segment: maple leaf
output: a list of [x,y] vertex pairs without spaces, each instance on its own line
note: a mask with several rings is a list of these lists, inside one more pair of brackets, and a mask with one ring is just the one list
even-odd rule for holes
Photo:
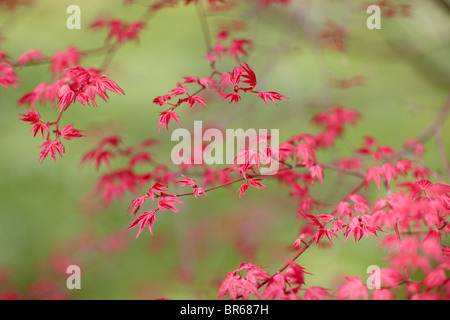
[[35,137],[40,130],[43,138],[44,138],[44,132],[50,133],[49,132],[49,125],[45,123],[36,123],[33,127],[32,129],[33,133],[33,137]]
[[148,195],[144,195],[134,199],[131,203],[127,211],[128,214],[132,208],[133,209],[131,214],[134,215],[136,214],[144,203],[147,198],[148,200]]
[[226,99],[230,98],[229,104],[231,104],[233,101],[236,105],[238,103],[241,97],[240,94],[236,93],[232,92],[234,93],[230,93],[225,96],[222,100],[226,100]]
[[172,91],[171,96],[175,96],[182,95],[188,92],[188,89],[180,84],[181,83],[177,83],[177,88],[174,89],[170,91],[171,93]]
[[249,185],[251,185],[258,189],[263,188],[263,189],[267,189],[267,187],[261,183],[259,182],[261,181],[268,180],[266,179],[260,179],[252,178],[247,181]]
[[405,278],[400,271],[397,270],[393,268],[384,268],[380,270],[380,281],[385,285],[392,288],[397,289],[399,288],[399,283],[400,283],[405,280]]
[[178,181],[176,182],[183,186],[195,186],[196,184],[195,180],[188,177],[182,174],[182,176],[184,179],[185,180]]
[[182,83],[182,84],[187,83],[194,83],[199,81],[200,80],[196,77],[192,76],[186,76],[182,77],[186,80],[183,82]]
[[320,287],[311,287],[305,290],[303,298],[306,300],[324,300],[325,297],[332,297],[332,295],[328,293],[328,289],[327,289]]
[[423,283],[428,289],[441,287],[448,279],[446,275],[445,270],[442,268],[438,268],[434,270],[429,272],[426,277]]
[[0,85],[1,85],[7,89],[8,89],[8,85],[13,86],[11,87],[17,88],[17,83],[18,81],[22,81],[22,79],[18,78],[13,67],[10,63],[2,62],[0,62]]
[[56,161],[55,155],[57,151],[61,157],[65,150],[64,146],[58,141],[49,139],[43,143],[40,147],[42,149],[40,153],[40,162],[42,163],[49,153],[50,153],[51,157]]
[[73,129],[73,124],[70,125],[66,126],[61,130],[61,135],[64,139],[69,140],[76,138],[83,137],[87,136],[81,133],[79,130],[75,129]]
[[362,283],[359,277],[344,276],[344,278],[348,281],[338,289],[337,294],[337,299],[340,300],[348,299],[349,300],[359,300],[361,296],[362,298],[367,300],[368,296],[368,290],[366,285]]
[[389,163],[386,163],[382,165],[381,169],[381,173],[387,182],[389,185],[389,183],[392,178],[396,179],[397,177],[397,169],[393,164]]
[[263,99],[267,107],[268,105],[268,100],[272,101],[277,107],[279,107],[278,106],[275,100],[287,101],[288,98],[287,97],[276,92],[269,91],[271,92],[260,92],[256,95],[260,98]]
[[154,99],[153,102],[154,103],[160,106],[161,106],[167,103],[172,97],[169,95],[165,95],[163,96],[159,96]]
[[350,204],[349,203],[345,201],[340,201],[335,210],[339,215],[342,220],[346,215],[350,217],[353,215],[353,211]]
[[207,196],[207,195],[204,189],[200,187],[196,187],[195,189],[194,187],[194,197],[200,199],[201,199],[201,195]]
[[301,287],[305,282],[304,278],[304,274],[308,272],[303,271],[305,270],[305,269],[292,260],[286,259],[285,259],[289,266],[286,270],[286,277],[290,280],[289,283]]
[[147,152],[142,152],[135,155],[131,158],[129,162],[129,166],[132,167],[136,166],[137,164],[144,163],[152,163],[152,157],[151,153]]
[[303,186],[297,183],[294,183],[293,185],[294,189],[289,195],[291,196],[295,196],[297,198],[301,198],[307,195],[309,190],[307,186]]
[[241,80],[242,82],[246,83],[251,87],[245,90],[251,90],[255,87],[257,83],[256,76],[254,72],[248,64],[244,62],[244,65],[241,65],[242,69],[241,77],[245,78],[247,80]]
[[314,181],[314,178],[317,177],[323,187],[323,167],[320,165],[317,164],[310,167],[309,170],[311,173],[311,183],[315,182]]
[[236,299],[238,295],[236,287],[237,283],[240,278],[240,277],[235,274],[235,272],[230,272],[226,274],[226,279],[224,280],[219,288],[219,292],[218,297],[219,300],[223,298],[227,293],[229,293],[231,297],[231,299],[235,300]]
[[244,195],[249,186],[249,185],[245,183],[241,185],[238,190],[239,190],[239,198]]
[[209,85],[213,86],[215,85],[215,81],[213,79],[206,77],[200,79],[199,78],[198,83],[204,87],[209,90],[210,89]]
[[136,240],[137,239],[145,227],[147,225],[151,234],[152,235],[153,235],[152,228],[153,225],[156,220],[155,211],[156,213],[157,209],[152,211],[146,212],[144,212],[140,215],[135,220],[126,230],[127,231],[136,227],[139,225],[139,230],[136,236]]
[[314,235],[314,236],[312,237],[316,239],[316,243],[317,245],[324,235],[325,235],[329,240],[333,245],[332,235],[333,235],[337,237],[336,233],[332,230],[326,228],[320,227]]
[[300,164],[306,165],[310,164],[311,160],[314,162],[317,162],[317,160],[311,144],[309,143],[300,143],[295,147],[294,151],[296,151],[296,161],[298,164],[301,157],[302,161],[301,160]]
[[179,125],[181,128],[181,124],[180,124],[178,115],[173,111],[171,110],[166,110],[160,113],[160,117],[158,125],[159,125],[159,129],[158,131],[159,133],[163,125],[167,128],[165,129],[168,130],[169,122],[170,124],[171,119],[174,119]]
[[177,203],[184,204],[182,201],[178,200],[176,196],[165,196],[165,197],[161,199],[158,203],[158,208],[163,211],[168,209],[174,211],[172,212],[178,213],[179,211],[179,209],[175,207],[174,203]]
[[373,291],[372,294],[372,299],[375,300],[393,300],[395,296],[393,292],[388,288],[380,288],[378,289]]
[[282,273],[277,273],[272,277],[263,291],[262,296],[263,299],[270,300],[274,300],[282,298],[285,294],[286,286],[286,278],[286,274]]
[[198,96],[191,96],[187,98],[187,101],[190,107],[192,107],[196,102],[206,106],[207,105],[205,101],[202,97]]
[[154,200],[155,196],[155,192],[159,192],[162,193],[168,190],[168,187],[165,185],[157,182],[150,188],[149,189],[148,193],[150,197]]
[[365,187],[367,188],[367,187],[372,179],[373,180],[379,191],[380,189],[380,179],[382,171],[379,167],[373,166],[375,167],[370,167],[367,171],[366,175],[364,179],[365,183]]
[[39,113],[33,109],[31,110],[29,110],[25,109],[26,113],[27,114],[19,114],[19,116],[23,117],[19,120],[23,121],[28,122],[31,124],[35,124],[39,122],[41,118]]
[[231,42],[230,46],[228,48],[228,54],[236,59],[236,61],[239,61],[239,55],[246,55],[248,54],[244,47],[244,46],[252,44],[252,41],[247,39],[232,39]]
[[18,57],[17,61],[20,66],[22,66],[31,62],[37,62],[41,61],[45,59],[45,55],[39,50],[35,49],[32,49],[28,50]]

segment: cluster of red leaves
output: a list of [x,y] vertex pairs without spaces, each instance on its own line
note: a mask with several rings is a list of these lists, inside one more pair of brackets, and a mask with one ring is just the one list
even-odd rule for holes
[[[148,149],[157,143],[153,140],[146,140],[136,147],[122,147],[121,139],[117,136],[111,136],[101,140],[97,147],[87,152],[83,157],[81,161],[82,165],[86,163],[94,163],[98,171],[103,164],[109,170],[101,175],[94,191],[96,193],[100,193],[102,201],[108,206],[114,198],[121,199],[125,192],[135,193],[144,185],[153,179],[166,182],[173,179],[171,174],[165,166],[156,166],[155,171],[151,173],[140,173],[145,166],[154,166],[153,155]],[[111,160],[119,157],[126,160],[125,165],[115,169],[111,164]]]
[[[197,94],[205,90],[212,90],[224,100],[229,99],[229,104],[233,103],[237,104],[241,98],[242,93],[250,92],[256,94],[268,106],[268,99],[278,107],[276,100],[287,101],[287,97],[279,93],[271,91],[266,92],[262,92],[254,90],[257,83],[256,76],[253,70],[246,62],[236,67],[230,72],[222,73],[214,69],[210,76],[201,78],[192,76],[185,76],[183,82],[177,83],[177,87],[169,91],[169,94],[156,97],[152,102],[159,106],[170,105],[170,107],[160,113],[160,117],[158,125],[160,131],[163,126],[168,130],[170,121],[173,120],[181,126],[178,114],[174,110],[178,108],[181,104],[186,103],[191,107],[198,103],[205,106],[207,105],[205,99]],[[201,87],[191,94],[185,84],[195,84]],[[213,78],[216,74],[221,78],[218,81]],[[177,102],[170,102],[174,97],[178,97]]]
[[[222,299],[228,294],[233,300],[241,298],[246,300],[250,298],[250,294],[259,299],[274,300],[298,300],[302,298],[306,300],[321,300],[327,297],[331,297],[327,289],[319,287],[311,287],[305,290],[303,287],[305,283],[304,276],[306,272],[303,268],[293,261],[287,260],[286,273],[278,273],[271,275],[258,265],[246,263],[242,263],[239,268],[231,272],[227,273],[226,278],[222,283],[219,289],[218,299]],[[298,295],[301,291],[303,297]]]
[[[100,71],[92,68],[85,69],[79,66],[64,69],[64,76],[50,85],[46,83],[42,83],[35,87],[32,92],[28,93],[18,100],[18,104],[31,106],[31,110],[25,109],[25,113],[19,115],[21,120],[29,123],[33,125],[32,129],[34,138],[40,132],[45,141],[41,146],[40,160],[42,163],[49,153],[55,161],[57,152],[62,158],[65,149],[61,139],[70,140],[86,136],[78,130],[73,128],[73,124],[67,125],[60,129],[60,120],[63,113],[68,109],[70,105],[78,101],[80,104],[90,106],[90,105],[97,106],[95,99],[98,96],[106,102],[109,98],[107,91],[110,91],[120,95],[124,93],[122,89],[113,81],[104,75],[100,75]],[[58,120],[51,122],[42,120],[41,116],[35,107],[38,102],[45,104],[50,101],[58,110]],[[51,137],[51,133],[55,134],[54,140]]]
[[102,19],[97,19],[91,23],[90,27],[93,29],[98,29],[107,28],[108,32],[105,42],[107,43],[114,39],[120,44],[124,42],[133,40],[138,41],[138,35],[143,28],[145,28],[145,23],[139,21],[133,22],[127,22],[120,19],[114,19],[110,20]]
[[[0,81],[0,85],[8,89],[8,86],[11,86],[17,88],[17,82],[22,80],[17,77],[17,76],[14,69],[10,63],[3,62],[0,62]],[[0,56],[0,61],[1,61],[1,54]]]

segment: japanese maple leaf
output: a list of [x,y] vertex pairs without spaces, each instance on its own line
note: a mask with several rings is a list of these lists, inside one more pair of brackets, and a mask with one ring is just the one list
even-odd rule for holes
[[239,84],[242,71],[242,67],[240,66],[236,67],[235,66],[230,74],[230,82],[232,86],[236,86]]
[[22,66],[31,62],[40,61],[44,60],[45,59],[45,55],[39,50],[35,49],[31,49],[21,54],[23,55],[20,55],[17,61],[20,66]]
[[206,77],[200,79],[199,78],[198,83],[203,86],[207,89],[209,90],[210,88],[210,86],[214,86],[215,85],[215,81],[213,79]]
[[154,99],[153,102],[154,103],[160,106],[161,106],[167,103],[171,98],[171,96],[169,95],[165,95],[163,96],[159,96]]
[[227,72],[222,74],[220,80],[219,79],[219,84],[221,85],[221,89],[223,92],[226,86],[229,91],[233,85],[234,87],[233,83],[232,85],[231,73],[229,72]]
[[252,178],[247,181],[249,185],[251,185],[258,189],[263,188],[263,189],[267,189],[267,187],[259,181],[263,181],[267,179],[262,179]]
[[337,294],[337,300],[343,300],[347,299],[350,300],[357,300],[361,297],[367,300],[368,296],[368,289],[366,285],[362,283],[359,277],[355,277],[345,276],[344,278],[348,281],[338,289]]
[[277,273],[279,274],[276,274],[272,277],[264,290],[262,294],[262,298],[264,299],[273,300],[279,299],[285,295],[286,285],[286,274],[282,273]]
[[130,159],[129,163],[130,167],[133,167],[138,164],[143,163],[152,163],[152,157],[151,153],[147,152],[142,152],[135,155]]
[[77,129],[73,129],[73,124],[70,125],[66,126],[61,130],[61,135],[64,139],[69,140],[76,138],[83,137],[87,136],[83,134],[78,130]]
[[19,114],[19,116],[23,117],[19,120],[23,121],[28,122],[31,124],[35,124],[39,122],[41,118],[39,113],[33,109],[31,110],[29,110],[25,109],[26,113],[27,114]]
[[230,272],[226,274],[226,279],[224,280],[219,288],[219,292],[218,297],[219,300],[223,298],[227,293],[229,293],[231,297],[232,300],[236,299],[238,295],[237,291],[236,286],[238,282],[241,277],[236,275],[235,272]]
[[239,190],[239,198],[244,195],[249,186],[249,185],[245,183],[241,185],[238,190]]
[[289,265],[289,266],[286,270],[286,275],[289,280],[291,280],[288,282],[292,285],[302,286],[305,283],[304,278],[304,274],[308,272],[303,271],[305,269],[293,261],[286,259],[286,260]]
[[324,300],[325,297],[333,297],[328,293],[328,289],[327,289],[320,287],[311,287],[305,290],[303,298],[306,300]]
[[165,185],[157,182],[149,189],[148,193],[150,197],[154,200],[155,196],[155,192],[159,192],[162,193],[168,190],[168,187]]
[[250,87],[250,88],[246,90],[252,90],[256,85],[257,83],[256,76],[254,72],[248,64],[244,62],[244,65],[241,65],[242,69],[241,77],[245,78],[247,80],[241,80],[242,82],[247,83]]
[[387,182],[389,185],[389,183],[392,178],[395,179],[397,178],[397,169],[393,164],[389,163],[386,163],[382,165],[381,169],[381,173]]
[[58,141],[49,139],[43,143],[40,147],[42,149],[40,153],[40,162],[42,163],[49,153],[50,153],[51,157],[56,161],[55,155],[57,151],[61,157],[65,150],[64,146]]
[[279,107],[278,106],[275,100],[287,101],[288,98],[287,97],[276,92],[269,91],[271,92],[260,92],[256,95],[260,98],[263,99],[267,107],[268,105],[268,100],[272,101],[277,107]]
[[175,89],[171,90],[171,95],[174,96],[182,95],[188,92],[188,89],[180,84],[181,83],[177,83],[177,87]]
[[8,89],[8,85],[13,86],[11,87],[17,88],[17,83],[18,81],[22,81],[24,80],[18,78],[13,67],[10,63],[2,62],[0,62],[0,85]]
[[147,212],[143,212],[126,230],[127,231],[138,226],[139,224],[139,230],[136,236],[137,239],[145,227],[147,225],[152,236],[153,235],[152,228],[153,225],[156,220],[155,212],[158,210],[154,210]]
[[399,284],[403,281],[405,280],[405,278],[400,271],[397,270],[393,268],[385,268],[380,270],[380,281],[385,285],[392,288],[397,289],[399,288]]
[[293,196],[294,196],[297,198],[301,198],[308,194],[308,190],[309,191],[307,186],[303,186],[297,183],[295,183],[293,184],[294,190],[288,195]]
[[194,83],[200,80],[196,77],[192,76],[185,76],[183,77],[185,80],[186,81],[182,82],[182,84],[187,83]]
[[99,144],[99,148],[103,148],[104,146],[109,145],[113,147],[117,147],[121,142],[121,140],[120,136],[109,136],[101,140]]
[[49,125],[46,123],[36,123],[33,127],[32,129],[33,133],[33,137],[35,137],[40,130],[43,138],[44,138],[44,132],[49,132]]
[[196,185],[196,181],[195,180],[188,177],[182,174],[182,176],[184,179],[185,180],[177,181],[178,185],[179,184],[183,186],[194,186]]
[[438,268],[434,270],[429,272],[426,277],[423,283],[426,287],[430,289],[433,288],[438,288],[440,287],[448,281],[448,277],[446,275],[444,268]]
[[381,168],[375,166],[368,168],[366,175],[364,179],[365,183],[365,185],[366,189],[372,179],[373,180],[379,191],[380,189],[380,180],[382,172]]
[[301,157],[302,161],[299,163],[301,164],[308,165],[311,161],[316,162],[316,157],[311,144],[307,143],[300,143],[295,147],[296,155],[296,161],[298,164],[298,162]]
[[200,187],[195,187],[193,193],[194,193],[194,197],[200,199],[201,199],[201,195],[207,196],[207,195],[204,189]]
[[325,228],[322,227],[318,229],[313,238],[317,239],[316,240],[316,244],[321,240],[324,235],[328,238],[331,243],[333,244],[332,235],[336,236],[337,237],[336,233],[332,230]]
[[316,164],[316,165],[311,166],[309,170],[311,174],[311,180],[313,183],[315,176],[319,180],[321,185],[323,186],[323,167],[320,165]]
[[270,274],[262,269],[264,267],[259,266],[255,266],[247,270],[247,280],[256,285],[259,281],[263,282],[269,279],[270,278]]
[[109,150],[103,150],[93,149],[85,154],[82,159],[81,161],[81,165],[89,161],[93,161],[95,160],[97,170],[101,165],[103,163],[105,163],[109,168],[110,166],[110,158],[114,157],[116,155]]
[[134,199],[130,205],[127,212],[128,214],[131,210],[132,211],[131,215],[135,215],[139,210],[144,203],[146,199],[148,199],[149,196],[148,195],[144,195]]
[[186,101],[187,101],[190,107],[192,107],[196,102],[206,106],[207,105],[205,101],[202,97],[198,96],[192,96],[188,97]]
[[232,92],[232,93],[227,94],[222,100],[230,99],[229,103],[230,105],[233,101],[236,105],[237,103],[237,101],[238,103],[241,97],[240,94]]
[[350,217],[353,215],[353,211],[350,204],[349,203],[345,201],[341,201],[336,207],[335,211],[338,213],[341,219],[346,216],[346,215]]
[[252,43],[252,41],[247,39],[232,39],[231,42],[230,46],[228,48],[228,53],[236,59],[236,61],[239,61],[239,55],[246,55],[248,54],[244,47],[244,46],[253,44]]
[[183,202],[182,202],[175,197],[173,196],[165,196],[165,197],[161,199],[158,203],[158,208],[163,211],[168,209],[173,211],[176,213],[180,212],[179,211],[179,209],[175,207],[174,203],[178,203],[183,204]]
[[166,130],[168,130],[168,128],[169,124],[172,119],[176,121],[179,125],[181,128],[181,126],[178,115],[173,111],[171,110],[166,110],[160,113],[160,117],[158,125],[159,125],[159,129],[158,131],[159,133],[163,125],[165,126]]

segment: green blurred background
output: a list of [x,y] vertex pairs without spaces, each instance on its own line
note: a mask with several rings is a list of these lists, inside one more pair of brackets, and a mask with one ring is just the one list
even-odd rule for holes
[[[267,181],[268,190],[250,190],[239,200],[234,186],[229,190],[217,190],[201,200],[184,198],[180,214],[169,213],[158,215],[153,237],[146,231],[135,241],[135,231],[124,232],[133,219],[125,214],[134,195],[127,194],[122,201],[114,200],[109,207],[103,207],[98,197],[88,197],[99,178],[93,166],[78,166],[83,153],[92,148],[106,135],[120,134],[127,145],[136,145],[144,139],[157,138],[162,142],[155,150],[155,160],[168,164],[171,150],[170,131],[157,132],[158,111],[163,111],[151,102],[155,97],[165,94],[187,75],[203,77],[210,73],[208,62],[202,58],[206,49],[195,5],[160,10],[150,19],[138,42],[127,43],[118,50],[107,71],[127,94],[123,96],[112,95],[109,103],[100,102],[98,109],[75,105],[63,116],[63,123],[86,131],[88,137],[66,143],[66,154],[55,162],[49,158],[39,164],[40,137],[33,138],[28,125],[17,119],[23,109],[17,107],[17,100],[41,82],[50,81],[49,64],[17,68],[18,77],[26,80],[16,89],[0,89],[1,124],[0,147],[0,267],[8,276],[3,285],[26,297],[40,279],[50,279],[70,299],[153,299],[164,297],[175,299],[216,299],[218,288],[226,273],[235,269],[243,261],[268,266],[266,271],[275,272],[291,254],[291,247],[297,237],[300,224],[296,221],[297,201],[287,196],[288,191],[273,181]],[[202,120],[209,125],[225,128],[280,128],[280,142],[298,133],[314,133],[319,130],[310,123],[311,116],[331,105],[338,104],[358,110],[364,117],[328,152],[319,153],[320,160],[328,164],[338,157],[350,156],[352,150],[361,144],[365,135],[374,136],[381,143],[400,149],[406,139],[419,135],[434,119],[448,92],[450,81],[450,29],[449,12],[436,1],[407,1],[412,7],[412,17],[382,18],[382,30],[366,29],[366,1],[292,0],[290,8],[274,5],[268,10],[255,10],[254,1],[242,1],[233,11],[211,15],[208,21],[213,37],[220,29],[220,25],[244,20],[248,29],[230,34],[235,37],[254,39],[254,47],[246,61],[256,73],[259,91],[278,91],[290,99],[276,107],[249,95],[236,106],[213,98],[210,104],[197,112],[179,112],[183,127],[192,128],[193,120]],[[91,20],[102,16],[134,21],[144,12],[146,0],[125,7],[121,1],[47,1],[17,7],[12,14],[0,6],[1,49],[14,58],[30,48],[36,48],[49,55],[72,44],[83,51],[101,46],[106,36],[106,31],[92,31],[88,27]],[[376,239],[364,239],[356,245],[350,241],[344,245],[338,240],[333,248],[311,247],[297,262],[314,276],[306,277],[306,285],[335,288],[345,274],[367,278],[366,268],[371,265],[385,266],[382,250],[378,248]],[[322,30],[329,19],[346,28],[345,53],[317,46],[312,36]],[[342,179],[327,170],[324,188],[312,188],[313,194],[326,201],[337,201],[358,182],[351,178]],[[65,259],[82,267],[82,290],[69,291],[65,288],[66,274],[55,272]],[[75,3],[81,7],[81,30],[66,29],[66,7]],[[364,75],[364,85],[344,90],[330,87],[330,80]],[[424,161],[436,172],[443,172],[434,142],[429,141]],[[104,56],[83,58],[82,67],[100,67]],[[220,71],[230,71],[237,63],[225,58],[216,65]],[[57,118],[52,106],[38,107],[44,119]],[[446,148],[450,151],[450,123],[446,122],[443,132]],[[366,194],[377,195],[371,186]]]

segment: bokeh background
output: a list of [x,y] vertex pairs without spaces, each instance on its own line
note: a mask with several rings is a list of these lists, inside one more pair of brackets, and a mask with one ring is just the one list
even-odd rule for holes
[[[284,264],[284,257],[289,257],[300,226],[296,219],[297,201],[274,181],[267,181],[268,190],[249,190],[241,200],[235,191],[239,186],[214,191],[200,201],[186,198],[179,214],[168,213],[157,217],[153,237],[146,231],[135,241],[135,231],[124,232],[133,219],[125,213],[134,196],[129,194],[105,207],[92,191],[99,175],[93,166],[79,166],[83,153],[95,146],[102,137],[119,134],[126,145],[137,145],[144,139],[155,138],[161,142],[154,150],[157,162],[170,164],[171,130],[158,132],[158,107],[151,102],[155,97],[165,94],[187,75],[203,77],[210,73],[208,61],[203,59],[206,48],[196,7],[180,5],[164,9],[152,16],[137,42],[126,43],[115,54],[107,72],[126,92],[125,96],[112,95],[109,103],[99,103],[98,109],[75,105],[64,115],[63,122],[86,131],[87,137],[66,143],[66,154],[54,162],[49,156],[42,165],[38,162],[41,138],[33,138],[28,125],[17,119],[23,108],[17,108],[17,100],[40,83],[52,80],[48,64],[17,68],[18,76],[23,79],[18,88],[0,89],[0,290],[19,297],[33,298],[104,299],[215,299],[220,282],[243,261],[267,266],[267,271],[274,272]],[[400,149],[406,139],[419,135],[434,119],[448,92],[450,81],[450,13],[440,1],[392,1],[393,5],[406,4],[411,6],[411,16],[382,17],[381,31],[366,29],[367,1],[292,0],[288,6],[276,4],[259,11],[255,1],[237,1],[237,6],[232,11],[215,13],[207,19],[212,36],[225,27],[238,28],[230,36],[253,39],[254,45],[245,61],[255,70],[260,91],[277,91],[288,97],[289,101],[267,106],[254,96],[245,96],[237,106],[213,97],[207,107],[179,113],[182,125],[190,129],[195,119],[220,128],[279,128],[281,142],[298,133],[315,133],[318,129],[310,124],[311,117],[331,105],[337,104],[357,110],[364,116],[329,152],[318,154],[324,163],[350,155],[366,135],[375,137],[382,143]],[[107,32],[89,30],[89,23],[99,17],[117,18],[132,22],[141,15],[149,1],[138,1],[128,6],[117,0],[81,1],[41,0],[18,6],[12,13],[0,4],[0,48],[14,58],[31,48],[41,49],[47,56],[70,45],[86,50],[102,46]],[[333,247],[311,247],[297,262],[313,274],[306,277],[306,285],[335,288],[345,274],[367,278],[366,268],[371,265],[384,266],[383,251],[377,246],[377,239],[364,239],[358,243],[337,241]],[[352,188],[357,181],[326,171],[324,188],[312,188],[313,194],[326,201],[336,201]],[[332,21],[346,29],[344,52],[319,45],[316,40],[320,31],[327,28],[327,21]],[[82,289],[70,291],[66,287],[65,267],[70,264],[79,264],[82,271]],[[81,30],[66,29],[66,7],[75,3],[81,7]],[[443,171],[434,142],[429,141],[424,161],[439,174]],[[348,79],[356,76],[364,77],[364,84],[346,89],[335,88],[329,84],[336,79]],[[84,67],[100,67],[104,55],[86,57],[80,64]],[[216,65],[221,71],[231,71],[237,61],[225,58]],[[45,119],[57,118],[51,106],[37,106]],[[450,121],[443,128],[446,150],[450,150]],[[377,192],[370,186],[366,194],[375,196]]]

